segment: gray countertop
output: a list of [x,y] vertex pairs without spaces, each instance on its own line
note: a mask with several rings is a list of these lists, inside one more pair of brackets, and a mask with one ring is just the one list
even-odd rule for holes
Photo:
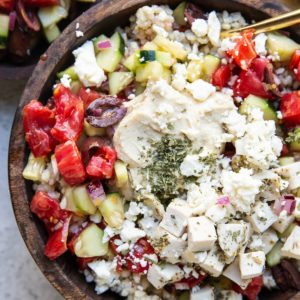
[[16,108],[25,83],[24,81],[0,81],[0,154],[2,158],[0,160],[0,193],[1,197],[0,204],[0,221],[1,219],[0,233],[0,299],[11,300],[31,300],[35,299],[52,300],[61,300],[62,298],[52,286],[51,286],[35,264],[28,251],[19,233],[13,213],[10,200],[7,176],[7,154],[10,130],[14,114]]

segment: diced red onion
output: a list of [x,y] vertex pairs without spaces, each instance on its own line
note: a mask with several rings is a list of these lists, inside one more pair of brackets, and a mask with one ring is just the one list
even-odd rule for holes
[[110,40],[103,40],[105,41],[101,41],[97,43],[97,47],[101,50],[111,48],[112,44],[111,44]]
[[10,11],[9,18],[9,29],[10,31],[14,31],[16,20],[16,13],[17,12],[13,11],[11,13]]
[[275,213],[278,215],[283,211],[286,211],[288,215],[291,215],[294,210],[295,210],[296,202],[295,197],[292,195],[284,195],[284,196],[276,200],[273,207]]
[[178,282],[173,285],[175,285],[175,289],[178,290],[189,290],[190,288],[188,284],[189,283],[180,282]]
[[217,203],[218,205],[222,205],[222,206],[230,204],[230,200],[228,196],[223,196],[217,199]]
[[100,180],[98,180],[89,183],[86,188],[89,195],[95,206],[99,206],[101,202],[105,199],[106,195],[102,184]]

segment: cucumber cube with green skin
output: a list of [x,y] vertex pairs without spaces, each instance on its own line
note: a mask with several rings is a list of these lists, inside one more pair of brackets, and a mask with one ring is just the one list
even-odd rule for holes
[[139,61],[141,64],[145,64],[147,62],[151,61],[155,61],[156,59],[156,51],[152,50],[140,50],[139,53]]
[[37,158],[31,153],[30,153],[26,167],[24,169],[22,174],[24,179],[35,181],[40,181],[42,173],[45,168],[46,164],[46,160],[45,157],[37,157]]
[[9,28],[9,17],[8,15],[0,14],[0,49],[2,49],[6,48],[7,40],[8,40]]
[[93,39],[92,42],[93,40],[94,50],[97,55],[101,50],[99,49],[98,44],[101,41],[108,40],[110,39],[106,36],[102,34],[101,36],[100,34],[100,36]]
[[84,215],[77,207],[74,200],[73,193],[73,189],[75,189],[71,187],[67,187],[65,190],[64,195],[66,201],[66,205],[65,209],[74,213],[79,216],[84,216]]
[[109,89],[110,95],[116,95],[126,88],[134,79],[134,76],[132,72],[113,72],[109,74]]
[[266,99],[252,95],[248,95],[242,103],[239,108],[239,112],[242,114],[247,114],[248,110],[251,108],[258,108],[262,110],[264,119],[267,120],[272,120],[276,122],[278,122],[277,115],[274,109],[271,107]]
[[136,52],[134,53],[127,58],[125,59],[124,63],[123,63],[126,68],[130,71],[134,72],[135,71],[137,66],[137,62],[139,58],[139,54],[140,53]]
[[182,2],[176,7],[173,13],[173,18],[174,16],[175,21],[178,25],[182,26],[186,25],[185,14],[184,14],[186,6],[186,2]]
[[283,243],[281,242],[277,242],[269,253],[267,254],[266,259],[268,266],[272,267],[280,263],[281,257],[281,248],[283,247]]
[[103,242],[103,238],[104,232],[95,224],[91,224],[82,231],[74,242],[73,246],[75,254],[78,257],[85,258],[90,257],[94,257],[103,256],[107,254],[108,250],[108,242]]
[[49,43],[52,43],[61,33],[60,29],[59,28],[59,27],[55,24],[49,27],[45,28],[44,29],[44,33],[46,38]]
[[281,61],[285,62],[290,60],[295,50],[300,49],[300,44],[297,43],[288,37],[284,35],[274,32],[267,34],[267,38],[266,47],[269,53],[273,55],[279,55]]
[[210,78],[213,74],[218,68],[221,62],[220,58],[217,57],[209,54],[207,55],[205,55],[203,61],[202,69],[205,75],[206,75]]
[[117,160],[114,167],[116,178],[116,186],[118,187],[122,187],[126,185],[128,181],[128,173],[126,164],[122,161],[118,160],[118,162]]
[[73,195],[74,203],[76,207],[81,213],[89,215],[93,215],[96,211],[97,209],[95,205],[93,203],[89,196],[85,185],[83,185],[81,186],[75,187],[73,190]]
[[75,74],[74,66],[71,66],[69,67],[63,71],[62,71],[58,73],[57,72],[57,76],[60,80],[64,75],[68,75],[72,81],[74,80],[78,80],[78,77],[76,73]]
[[282,233],[278,233],[279,238],[281,239],[289,237],[295,227],[297,226],[296,223],[291,223],[286,230]]
[[136,68],[136,81],[139,82],[146,82],[149,80],[158,80],[162,78],[163,76],[164,70],[163,65],[156,61],[151,61],[153,62],[148,62]]
[[123,202],[119,194],[117,193],[109,193],[111,194],[107,194],[106,199],[102,201],[99,207],[99,209],[106,223],[111,227],[116,228],[120,228],[122,225],[125,217],[124,212]]
[[41,22],[43,28],[45,29],[57,24],[60,21],[68,16],[68,12],[65,7],[58,5],[54,5],[56,6],[52,6],[39,8],[38,12],[38,16]]
[[280,166],[284,166],[294,163],[295,161],[294,157],[281,157],[280,156],[279,161]]
[[111,38],[110,37],[111,46],[110,48],[102,50],[97,54],[96,59],[98,64],[104,71],[108,72],[112,72],[116,70],[123,57],[124,53],[125,46],[124,45],[124,41],[120,33],[119,32],[115,32]]

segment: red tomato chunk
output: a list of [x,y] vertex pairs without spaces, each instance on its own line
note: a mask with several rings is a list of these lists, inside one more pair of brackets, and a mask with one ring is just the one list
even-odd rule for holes
[[295,91],[284,95],[281,100],[280,105],[280,109],[282,113],[283,117],[283,122],[288,126],[292,126],[299,125],[300,123],[300,91]]
[[8,13],[12,11],[13,10],[15,5],[15,1],[13,0],[0,0],[0,11],[3,11]]
[[233,288],[236,292],[241,294],[247,297],[248,300],[256,300],[262,288],[263,284],[263,280],[262,276],[260,276],[252,279],[252,280],[245,290],[241,289],[241,287],[236,284],[233,285]]
[[225,87],[228,83],[230,79],[231,75],[231,70],[229,66],[227,65],[222,65],[215,71],[212,77],[212,84],[221,88]]
[[25,134],[25,138],[29,145],[30,150],[31,150],[35,157],[39,157],[48,155],[55,147],[55,141],[51,136],[50,132],[55,123],[55,115],[54,111],[44,106],[36,100],[33,100],[23,108],[23,122]]
[[55,150],[55,155],[59,171],[63,177],[66,182],[70,185],[77,185],[83,183],[86,179],[86,175],[84,166],[81,157],[80,153],[75,142],[71,141],[68,141],[63,144],[57,146]]
[[299,83],[300,81],[300,49],[295,51],[290,62],[289,68],[294,74],[295,78]]
[[97,92],[91,89],[80,88],[79,93],[78,91],[78,96],[81,98],[84,103],[84,108],[86,109],[89,105],[91,103],[95,100],[100,98],[103,96]]
[[54,128],[50,131],[53,137],[60,142],[64,142],[68,140],[76,141],[79,137],[83,129],[84,115],[84,111],[83,102],[80,98],[76,96],[67,88],[60,84],[55,88],[53,95],[56,109],[55,117],[56,121]]

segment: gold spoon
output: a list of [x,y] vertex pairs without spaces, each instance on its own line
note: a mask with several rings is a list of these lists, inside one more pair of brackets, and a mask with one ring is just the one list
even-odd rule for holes
[[236,35],[243,31],[248,30],[254,30],[254,33],[257,34],[264,32],[267,32],[282,29],[300,23],[300,9],[299,9],[283,14],[279,16],[271,18],[265,20],[251,25],[236,29],[221,32],[222,39],[223,38],[224,38]]

